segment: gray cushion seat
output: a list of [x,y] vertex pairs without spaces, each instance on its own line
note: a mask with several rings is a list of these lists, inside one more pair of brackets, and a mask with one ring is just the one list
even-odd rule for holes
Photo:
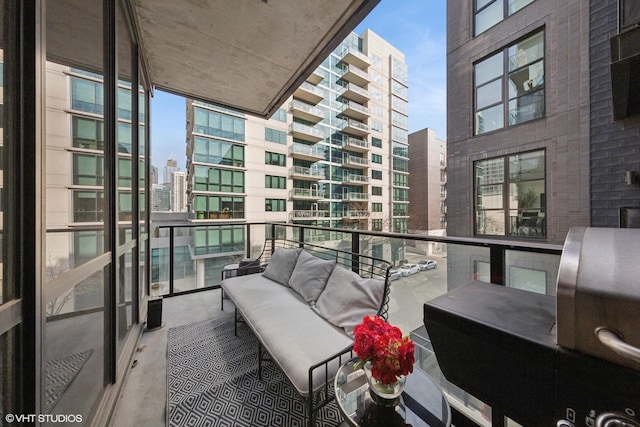
[[[309,393],[308,377],[310,367],[353,345],[353,339],[341,328],[334,326],[312,310],[302,297],[289,288],[268,279],[259,274],[226,279],[224,288],[227,295],[236,305],[237,309],[274,360],[290,380],[299,394],[306,397]],[[314,374],[313,384],[317,391],[324,383],[324,369],[318,369]],[[329,365],[329,379],[333,378],[339,366],[337,362]]]
[[[299,248],[293,249],[277,248],[274,252],[265,273],[227,278],[221,283],[225,293],[234,303],[238,314],[244,319],[273,360],[282,370],[302,397],[306,397],[324,387],[325,381],[331,380],[348,355],[337,357],[349,351],[353,344],[352,330],[365,316],[380,314],[385,300],[385,279],[365,278],[341,266],[336,266],[336,261],[316,257]],[[326,369],[324,365],[313,371],[313,390],[309,390],[309,370],[314,366],[327,362]]]

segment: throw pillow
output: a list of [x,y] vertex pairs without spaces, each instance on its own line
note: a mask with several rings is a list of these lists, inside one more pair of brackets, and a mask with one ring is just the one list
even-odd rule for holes
[[383,301],[384,295],[384,280],[372,278],[362,278],[354,272],[337,265],[330,276],[324,291],[317,300],[314,308],[317,313],[336,326],[344,329],[349,335],[353,336],[353,330],[362,320],[366,315],[376,315]]
[[291,275],[293,272],[299,255],[302,250],[301,248],[276,248],[263,274],[264,277],[266,277],[283,285],[288,286]]
[[314,303],[325,288],[328,279],[336,264],[334,260],[325,260],[312,255],[305,251],[302,251],[299,256],[293,272],[289,281],[290,287],[300,294],[308,303]]

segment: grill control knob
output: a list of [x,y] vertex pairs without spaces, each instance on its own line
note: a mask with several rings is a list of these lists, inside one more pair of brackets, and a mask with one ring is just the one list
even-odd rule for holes
[[567,420],[558,420],[556,426],[559,427],[575,427],[575,425],[569,421]]
[[640,427],[640,423],[637,421],[623,414],[611,412],[607,412],[599,415],[596,420],[596,427]]

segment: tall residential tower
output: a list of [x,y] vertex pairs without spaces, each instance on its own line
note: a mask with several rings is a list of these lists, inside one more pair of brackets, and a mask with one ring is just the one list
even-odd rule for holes
[[404,232],[408,229],[408,100],[407,68],[402,53],[369,29],[359,36],[353,33],[336,48],[269,120],[259,119],[213,105],[191,100],[187,100],[187,157],[189,202],[192,207],[194,220],[280,221],[334,227]]

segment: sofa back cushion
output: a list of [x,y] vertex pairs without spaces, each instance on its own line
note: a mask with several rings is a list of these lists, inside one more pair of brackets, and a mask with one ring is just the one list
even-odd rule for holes
[[302,248],[290,248],[292,249],[278,247],[274,251],[270,260],[262,275],[285,286],[289,286],[289,281],[296,265],[299,255],[302,251]]
[[364,316],[376,315],[383,303],[384,295],[384,280],[372,278],[362,278],[354,272],[340,266],[336,266],[329,277],[326,287],[317,300],[313,309],[328,321],[336,326],[344,329],[346,333],[352,336],[354,327],[363,321]]
[[314,303],[323,291],[332,272],[337,263],[332,260],[325,260],[318,257],[314,256],[303,250],[299,256],[289,282],[289,286],[297,292],[309,303]]

